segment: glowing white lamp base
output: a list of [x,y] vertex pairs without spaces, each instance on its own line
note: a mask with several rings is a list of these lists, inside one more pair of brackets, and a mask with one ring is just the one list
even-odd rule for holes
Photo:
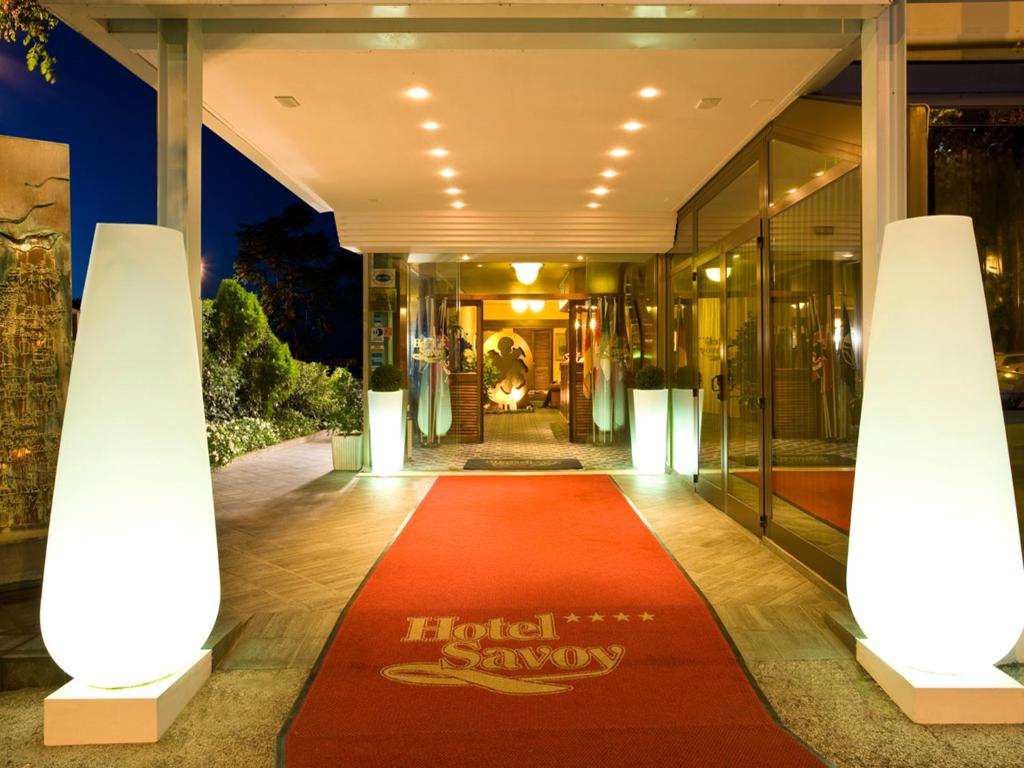
[[44,744],[49,746],[156,742],[170,726],[211,675],[211,650],[197,651],[191,664],[183,671],[146,685],[114,689],[96,688],[73,679],[44,700]]
[[698,464],[701,417],[703,406],[703,390],[698,390],[696,397],[691,389],[672,389],[671,394],[672,416],[672,469],[679,474],[695,476],[698,472]]
[[405,403],[403,390],[389,392],[369,391],[368,396],[368,416],[370,436],[371,471],[377,474],[394,474],[402,471],[404,463],[405,433]]
[[631,449],[633,465],[639,471],[646,474],[661,474],[665,472],[667,455],[668,397],[668,389],[648,390],[631,389],[630,393],[631,399],[630,417],[631,427]]
[[1013,724],[1024,723],[1024,686],[994,666],[963,674],[939,674],[918,670],[905,665],[889,663],[874,650],[869,640],[857,640],[856,660],[911,720],[921,724]]

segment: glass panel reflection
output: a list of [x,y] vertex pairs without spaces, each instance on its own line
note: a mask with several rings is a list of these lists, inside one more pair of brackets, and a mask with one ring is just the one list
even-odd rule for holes
[[[861,299],[860,176],[856,169],[791,206],[771,220],[770,310],[772,314],[773,396],[772,450],[772,523],[805,541],[833,560],[845,564],[850,517],[862,380],[861,347]],[[779,150],[780,142],[772,142],[773,161],[794,153]]]
[[759,469],[761,373],[759,340],[760,310],[760,294],[758,277],[759,251],[756,237],[726,251],[725,257],[727,320],[726,356],[727,362],[725,385],[726,392],[728,493],[749,509],[760,513]]

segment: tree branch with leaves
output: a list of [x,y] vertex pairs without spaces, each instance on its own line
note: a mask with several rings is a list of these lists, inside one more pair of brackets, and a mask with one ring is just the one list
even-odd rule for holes
[[26,49],[25,56],[27,67],[30,72],[37,70],[47,83],[54,83],[56,79],[54,66],[57,60],[46,48],[50,33],[58,24],[57,18],[35,0],[0,0],[0,38],[3,42],[15,44],[19,42]]

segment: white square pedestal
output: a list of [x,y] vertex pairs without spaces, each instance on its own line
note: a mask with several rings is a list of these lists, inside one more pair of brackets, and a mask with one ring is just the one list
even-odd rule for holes
[[995,667],[963,675],[947,675],[926,672],[883,660],[872,647],[869,640],[857,639],[856,659],[861,665],[912,721],[924,724],[1001,724],[1024,723],[1024,686]]
[[146,685],[120,689],[104,689],[92,687],[77,680],[70,681],[44,700],[44,745],[51,746],[81,744],[144,743],[158,740],[210,676],[212,667],[211,650],[199,650],[186,670]]

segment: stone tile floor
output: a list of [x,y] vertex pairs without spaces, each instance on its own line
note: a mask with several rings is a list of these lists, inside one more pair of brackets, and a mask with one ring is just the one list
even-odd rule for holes
[[[272,766],[275,737],[339,612],[391,537],[432,484],[432,477],[360,478],[330,471],[330,446],[321,438],[245,456],[214,475],[223,586],[222,614],[248,617],[243,633],[205,687],[157,745],[44,748],[41,744],[41,701],[51,688],[30,688],[0,694],[0,764],[25,768],[32,766]],[[890,766],[1020,766],[1024,750],[1024,726],[926,727],[910,723],[868,678],[824,623],[824,613],[845,607],[838,595],[823,591],[751,535],[693,493],[682,478],[617,475],[615,480],[713,605],[767,699],[790,728],[839,767],[886,768]]]
[[578,459],[587,470],[605,470],[626,469],[631,467],[631,456],[628,444],[618,444],[607,446],[570,442],[568,424],[557,409],[536,408],[531,411],[489,413],[484,416],[484,443],[459,443],[449,438],[439,446],[426,448],[414,444],[412,459],[407,465],[409,469],[435,471],[462,469],[469,458],[490,459],[530,458],[539,460]]

